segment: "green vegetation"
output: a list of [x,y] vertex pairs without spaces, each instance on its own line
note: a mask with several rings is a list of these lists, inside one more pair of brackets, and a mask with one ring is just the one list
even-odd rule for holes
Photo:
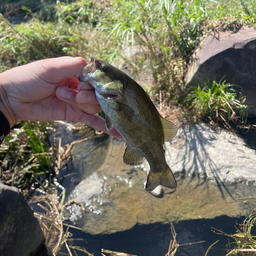
[[30,196],[37,187],[46,191],[51,184],[55,177],[57,177],[62,166],[64,166],[71,157],[72,150],[73,150],[76,143],[80,142],[82,137],[89,137],[95,136],[93,129],[84,128],[85,125],[78,125],[74,128],[75,132],[80,131],[84,134],[77,140],[74,140],[63,148],[61,144],[61,138],[49,140],[49,134],[55,132],[56,124],[49,122],[34,122],[24,121],[17,124],[10,134],[5,139],[0,148],[0,175],[1,179],[5,184],[14,186],[20,189],[26,197]]
[[[178,101],[183,95],[184,84],[183,80],[187,62],[193,51],[207,33],[215,28],[220,22],[226,25],[226,29],[231,29],[234,21],[253,25],[255,20],[255,13],[253,1],[240,1],[241,8],[237,8],[238,3],[234,0],[227,2],[218,2],[206,0],[186,1],[179,0],[171,1],[152,1],[138,0],[134,1],[116,0],[102,2],[89,0],[83,0],[75,2],[42,2],[36,13],[23,6],[23,10],[33,19],[28,22],[13,27],[2,15],[1,19],[0,34],[1,41],[0,48],[0,71],[35,60],[50,57],[55,57],[64,55],[89,57],[95,56],[117,65],[125,63],[129,68],[134,78],[138,78],[139,74],[151,75],[153,79],[148,81],[152,95],[157,95],[162,90],[172,100]],[[132,56],[130,51],[133,46],[139,47],[136,56]]]
[[209,120],[214,123],[222,123],[229,128],[230,121],[237,122],[239,117],[236,115],[235,110],[240,112],[240,122],[246,122],[247,116],[247,107],[244,103],[244,99],[241,92],[234,88],[239,88],[238,86],[227,83],[222,80],[218,83],[215,81],[212,82],[211,86],[200,87],[200,86],[193,88],[191,92],[187,98],[190,102],[190,104],[193,108],[194,112],[201,117]]
[[1,180],[5,183],[20,188],[26,196],[35,185],[45,189],[48,183],[44,180],[49,180],[53,172],[53,168],[57,158],[57,153],[52,146],[50,148],[47,136],[47,127],[51,124],[46,123],[24,122],[18,124],[19,128],[15,128],[13,133],[7,136],[3,144],[0,149],[0,172]]
[[253,229],[255,229],[256,219],[256,209],[253,209],[251,213],[243,222],[243,223],[236,226],[236,234],[228,234],[222,231],[215,228],[213,228],[213,232],[220,235],[224,235],[231,238],[235,240],[235,242],[229,243],[229,246],[234,249],[230,249],[226,256],[231,255],[255,255],[256,251],[256,236],[251,233],[253,233]]

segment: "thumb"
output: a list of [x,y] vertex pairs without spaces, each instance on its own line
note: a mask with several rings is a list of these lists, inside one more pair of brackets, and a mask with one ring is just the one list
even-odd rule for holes
[[87,63],[83,58],[79,57],[72,57],[64,56],[66,57],[61,57],[49,59],[47,59],[40,61],[34,62],[27,65],[35,65],[32,67],[38,66],[36,67],[41,78],[45,81],[49,83],[57,83],[64,80],[65,79],[69,79],[73,77],[74,77],[78,78],[82,72],[83,68]]

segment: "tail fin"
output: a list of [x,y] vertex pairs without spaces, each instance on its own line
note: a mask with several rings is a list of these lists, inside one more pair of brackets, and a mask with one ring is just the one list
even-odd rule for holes
[[177,186],[177,184],[174,176],[170,168],[169,168],[162,172],[154,172],[150,170],[147,180],[146,189],[147,191],[151,191],[155,189],[158,185],[160,185],[171,188],[176,188]]

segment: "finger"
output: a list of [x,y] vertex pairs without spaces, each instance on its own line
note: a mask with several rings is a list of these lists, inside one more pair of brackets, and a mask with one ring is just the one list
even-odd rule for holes
[[85,113],[81,115],[78,121],[84,123],[93,128],[101,131],[112,136],[122,139],[122,137],[114,128],[109,131],[106,128],[105,121],[104,119],[97,115],[89,115]]
[[[76,100],[77,92],[77,91],[69,89],[70,88],[59,86],[56,90],[56,96],[61,100],[67,103],[75,106],[87,113],[90,114],[95,114],[100,112],[101,110],[101,106],[98,104],[91,104],[87,103],[83,104],[78,104]],[[89,97],[93,97],[92,95]]]
[[90,83],[84,82],[80,82],[77,86],[77,90],[80,91],[84,90],[87,91],[92,91],[93,90],[94,92],[94,89]]
[[35,62],[30,65],[34,65],[33,67],[34,69],[36,65],[37,67],[37,73],[42,80],[49,83],[57,83],[62,81],[65,79],[69,79],[73,77],[74,77],[78,78],[82,72],[83,68],[87,63],[86,60],[80,57],[70,57],[64,56],[66,57],[53,58]]
[[73,90],[66,87],[64,87],[60,86],[62,87],[57,87],[56,92],[56,96],[60,99],[73,105],[74,105],[78,104],[76,102],[76,96],[77,92]]
[[100,105],[99,104],[99,103],[96,98],[95,92],[93,91],[79,91],[76,96],[76,101],[79,105],[84,104]]

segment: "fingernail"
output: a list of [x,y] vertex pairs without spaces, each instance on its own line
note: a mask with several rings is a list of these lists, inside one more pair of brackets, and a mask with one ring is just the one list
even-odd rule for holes
[[70,99],[72,98],[72,92],[68,91],[63,88],[59,88],[58,90],[58,94],[61,98]]

